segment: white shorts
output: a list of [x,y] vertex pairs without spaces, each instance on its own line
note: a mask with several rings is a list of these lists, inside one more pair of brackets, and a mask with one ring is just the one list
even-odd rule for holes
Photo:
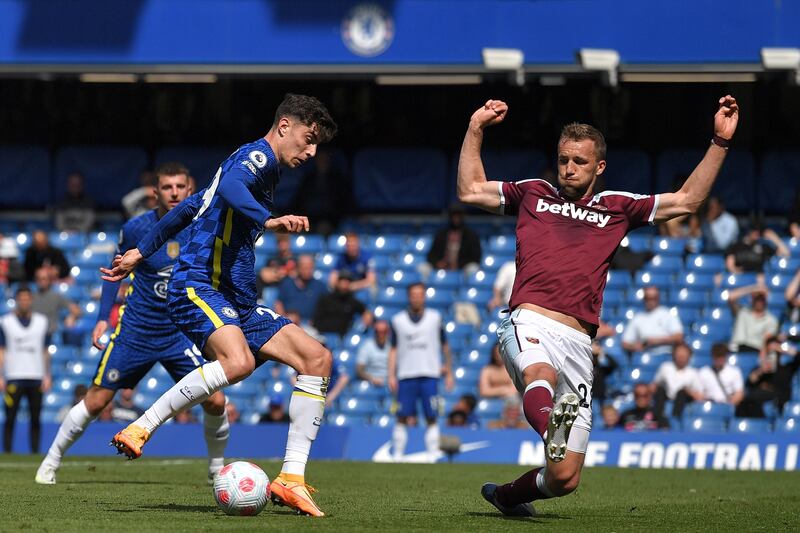
[[524,393],[526,386],[523,376],[523,370],[532,364],[545,363],[555,368],[558,378],[555,394],[556,401],[565,393],[572,392],[579,396],[580,402],[578,416],[573,425],[567,445],[568,450],[585,454],[587,447],[592,424],[591,399],[593,376],[593,360],[591,346],[591,337],[543,315],[527,309],[516,309],[502,321],[497,331],[500,344],[500,352],[503,357],[507,370],[520,394]]

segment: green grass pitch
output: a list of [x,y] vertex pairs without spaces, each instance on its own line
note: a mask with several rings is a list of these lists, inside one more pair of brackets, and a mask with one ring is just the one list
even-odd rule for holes
[[[780,472],[724,472],[712,471],[587,469],[579,489],[568,497],[536,503],[539,516],[532,519],[506,519],[480,498],[479,489],[485,480],[506,481],[523,471],[523,467],[504,465],[397,465],[337,462],[315,462],[309,466],[309,481],[319,489],[317,501],[328,516],[321,519],[297,516],[270,503],[258,517],[228,517],[217,509],[205,478],[205,460],[164,460],[148,458],[130,463],[116,458],[69,457],[59,472],[59,483],[55,486],[39,486],[32,482],[38,461],[34,456],[5,456],[0,459],[0,531],[110,531],[114,532],[243,530],[324,531],[535,531],[704,531],[800,531],[800,474]],[[277,473],[280,463],[255,460],[272,477]]]

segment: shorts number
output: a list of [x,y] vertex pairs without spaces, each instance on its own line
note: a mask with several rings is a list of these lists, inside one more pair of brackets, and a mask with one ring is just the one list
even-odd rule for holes
[[587,401],[588,393],[588,389],[587,385],[583,384],[579,384],[578,389],[582,395],[581,399],[580,400],[580,407],[590,408],[588,407],[590,407]]
[[198,348],[194,345],[191,346],[193,347],[185,349],[184,354],[191,359],[195,366],[201,366],[201,363],[198,357],[202,356],[202,355]]
[[280,318],[279,317],[279,315],[272,310],[268,308],[262,307],[257,307],[255,311],[260,315],[262,316],[266,314],[268,314],[274,319]]

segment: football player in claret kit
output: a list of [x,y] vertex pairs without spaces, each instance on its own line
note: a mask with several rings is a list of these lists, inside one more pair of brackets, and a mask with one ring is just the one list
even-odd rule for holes
[[[135,387],[156,362],[161,363],[176,382],[197,368],[202,359],[196,347],[172,322],[167,313],[167,283],[177,259],[188,239],[188,232],[182,232],[156,250],[148,259],[137,266],[124,304],[120,310],[118,323],[107,346],[102,346],[100,339],[108,328],[108,319],[121,282],[104,282],[97,322],[93,332],[93,344],[103,352],[95,377],[85,397],[69,411],[37,472],[35,479],[39,484],[55,484],[57,472],[63,455],[82,434],[85,429],[113,399],[119,389]],[[120,233],[118,252],[123,254],[130,249],[167,213],[191,194],[189,171],[180,163],[165,163],[156,170],[157,182],[155,189],[158,207],[125,223]],[[220,392],[206,399],[202,404],[204,412],[204,430],[209,456],[209,482],[224,465],[224,453],[230,428],[225,409],[225,396]]]
[[242,146],[222,163],[209,187],[190,197],[161,219],[136,247],[115,259],[113,269],[103,269],[105,280],[115,281],[125,276],[144,258],[149,257],[177,232],[188,226],[189,241],[182,252],[169,283],[167,301],[169,317],[200,349],[208,362],[186,376],[154,403],[144,415],[113,437],[112,444],[131,458],[139,457],[145,444],[157,428],[180,411],[207,398],[220,389],[244,379],[264,360],[273,360],[292,366],[298,374],[289,407],[290,425],[283,468],[270,487],[275,502],[312,516],[324,515],[311,497],[312,488],[305,483],[305,469],[311,447],[322,421],[332,361],[330,352],[286,318],[257,303],[254,245],[263,232],[302,232],[310,230],[307,217],[289,215],[272,218],[273,195],[280,176],[280,166],[297,167],[315,155],[318,144],[331,140],[337,128],[323,104],[314,97],[288,94],[278,107],[271,129],[264,137]]
[[721,167],[738,122],[739,108],[733,96],[721,97],[714,119],[714,135],[706,154],[678,192],[650,196],[615,191],[595,192],[596,178],[606,169],[604,138],[600,132],[587,124],[570,124],[563,129],[558,144],[558,189],[539,179],[516,182],[487,181],[480,155],[484,128],[503,122],[509,107],[502,101],[490,100],[472,115],[460,154],[457,188],[460,201],[497,213],[517,216],[516,274],[507,317],[501,322],[498,333],[505,364],[523,399],[524,415],[545,443],[546,466],[530,471],[504,486],[486,482],[481,495],[505,515],[533,516],[532,501],[566,495],[577,488],[591,430],[592,359],[591,340],[596,332],[609,263],[624,236],[635,228],[696,212],[708,196]]

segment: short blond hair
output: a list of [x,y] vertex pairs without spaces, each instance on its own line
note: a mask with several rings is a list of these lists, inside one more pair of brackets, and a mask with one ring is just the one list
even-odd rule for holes
[[606,156],[606,143],[603,134],[596,128],[588,124],[574,122],[566,125],[562,129],[558,144],[560,145],[563,141],[569,140],[574,141],[579,141],[588,139],[593,141],[595,145],[595,152],[598,160],[604,160]]

